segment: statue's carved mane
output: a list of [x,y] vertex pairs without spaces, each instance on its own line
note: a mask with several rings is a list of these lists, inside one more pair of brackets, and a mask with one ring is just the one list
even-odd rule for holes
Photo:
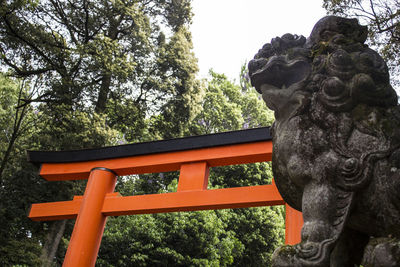
[[[315,26],[309,37],[288,34],[272,39],[271,43],[265,44],[249,63],[249,72],[253,86],[261,93],[268,106],[275,111],[276,121],[273,128],[274,147],[273,168],[278,187],[285,200],[294,207],[303,210],[305,224],[311,225],[325,216],[303,209],[314,208],[318,209],[318,202],[312,205],[304,202],[313,196],[306,195],[311,186],[316,193],[326,186],[328,201],[333,208],[330,215],[324,219],[326,224],[320,228],[327,232],[323,238],[312,232],[307,227],[303,228],[303,241],[296,249],[295,256],[290,264],[298,264],[292,266],[328,266],[330,252],[335,248],[348,228],[362,232],[362,236],[378,236],[390,234],[400,239],[400,204],[395,204],[400,201],[400,148],[400,111],[397,94],[390,84],[388,68],[382,57],[364,43],[367,36],[367,27],[358,25],[358,20],[329,16],[320,20]],[[379,198],[378,191],[387,190],[388,197],[382,200],[387,207],[378,206],[371,212],[364,212],[365,207],[358,202],[372,203],[366,194]],[[357,219],[351,219],[359,213],[370,221],[372,225],[363,228]],[[296,165],[311,166],[309,170],[297,169]],[[360,264],[360,255],[357,259],[349,262]],[[376,219],[385,216],[394,217],[390,219]],[[318,162],[325,162],[325,166],[318,167]],[[374,229],[375,226],[380,224],[382,229]],[[274,266],[279,266],[278,259]],[[380,210],[391,210],[386,213]]]

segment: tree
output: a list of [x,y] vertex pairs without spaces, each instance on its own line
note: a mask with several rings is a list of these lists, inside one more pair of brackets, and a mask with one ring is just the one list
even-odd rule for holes
[[[191,128],[193,132],[203,134],[267,126],[271,125],[274,119],[272,111],[267,108],[257,92],[251,87],[246,75],[247,71],[243,66],[241,73],[240,82],[241,86],[232,83],[223,75],[210,71],[210,77],[203,103],[203,110],[196,117]],[[282,207],[258,207],[260,208],[237,209],[231,210],[228,217],[224,217],[226,224],[226,230],[233,231],[243,247],[243,253],[233,255],[234,259],[233,266],[269,266],[272,254],[276,247],[283,243],[284,223],[284,212]],[[272,176],[271,163],[259,163],[238,165],[212,168],[210,172],[210,187],[221,188],[267,184],[271,182]]]
[[[272,111],[266,108],[258,93],[250,86],[241,87],[229,81],[225,75],[216,73],[210,70],[210,79],[207,86],[206,93],[202,100],[202,111],[195,117],[190,126],[190,133],[196,135],[252,128],[271,125],[274,119]],[[245,78],[242,77],[242,84],[246,83]],[[242,73],[246,73],[246,69],[242,69]]]
[[[70,1],[52,0],[36,1],[13,0],[4,2],[0,8],[0,65],[10,76],[23,80],[28,87],[7,87],[6,98],[10,105],[2,104],[0,123],[3,129],[17,129],[17,134],[13,144],[1,138],[2,159],[10,146],[7,167],[3,170],[0,192],[0,266],[23,264],[31,266],[49,266],[60,263],[64,255],[73,225],[71,221],[37,223],[25,218],[31,202],[70,200],[72,195],[82,193],[85,184],[81,181],[69,182],[47,182],[38,177],[36,169],[26,162],[24,151],[28,149],[43,150],[57,150],[78,149],[233,130],[268,125],[273,119],[246,80],[242,80],[242,88],[231,83],[222,75],[213,73],[209,83],[196,80],[197,63],[192,50],[191,36],[188,27],[192,16],[189,0],[89,1]],[[283,239],[282,231],[283,215],[281,208],[209,211],[109,218],[97,263],[104,266],[149,265],[266,265],[274,246]],[[265,183],[270,172],[268,163],[213,169],[210,180],[210,187],[236,186]],[[130,194],[167,192],[176,189],[177,173],[145,175],[120,178],[116,189],[126,195]],[[18,120],[26,106],[20,128],[14,128],[7,114],[12,114]],[[251,221],[259,228],[252,228]]]
[[226,266],[233,263],[233,255],[242,253],[242,246],[232,231],[227,231],[224,225],[224,221],[214,211],[200,211],[198,212],[185,212],[169,214],[143,215],[113,218],[110,222],[104,235],[97,263],[100,266]]
[[369,29],[369,36],[368,41],[372,46],[377,48],[387,62],[393,78],[394,78],[393,83],[398,88],[400,84],[400,75],[398,67],[400,63],[400,57],[398,52],[400,48],[400,0],[324,0],[324,8],[333,14],[349,17],[355,17],[359,19],[361,23],[368,25]]
[[[14,214],[17,220],[2,223],[2,244],[9,244],[19,234],[22,243],[35,239],[35,256],[42,249],[42,265],[51,264],[61,241],[68,237],[71,232],[71,223],[32,223],[26,220],[27,203],[68,199],[84,189],[82,182],[44,183],[32,167],[26,164],[24,153],[26,149],[60,150],[89,148],[153,138],[156,134],[147,129],[148,117],[157,115],[160,119],[177,110],[182,121],[189,121],[196,106],[197,93],[202,89],[194,77],[197,67],[191,48],[191,37],[187,29],[191,19],[190,0],[132,1],[50,1],[5,1],[0,8],[0,63],[10,76],[21,78],[40,89],[26,97],[18,98],[21,107],[26,107],[35,121],[29,131],[20,131],[15,142],[24,145],[22,149],[7,141],[1,145],[9,148],[14,162],[10,167],[1,189],[1,211],[5,214]],[[11,256],[14,245],[1,254],[0,261],[6,265],[25,263],[34,265],[40,261]],[[176,127],[170,134],[181,135],[182,127]],[[15,190],[20,193],[11,194]]]
[[[37,168],[27,162],[25,151],[29,149],[53,149],[62,145],[68,148],[76,148],[83,144],[108,144],[117,138],[116,131],[106,126],[104,116],[89,115],[78,111],[71,112],[62,111],[63,120],[57,120],[43,112],[32,108],[29,108],[10,152],[10,156],[2,176],[0,191],[0,241],[2,245],[0,249],[0,266],[12,266],[16,264],[26,264],[30,266],[46,266],[52,263],[65,230],[69,233],[73,222],[62,221],[38,223],[30,220],[26,216],[32,203],[51,201],[69,200],[73,194],[79,194],[84,186],[83,182],[48,182],[37,176]],[[12,98],[3,98],[8,101],[6,106],[11,110],[18,106],[16,96],[12,102]],[[11,143],[6,139],[0,139],[0,147],[9,147]],[[4,127],[5,133],[9,129],[13,129],[14,122],[10,120],[11,127]],[[14,94],[19,90],[13,90]]]
[[[98,263],[102,266],[217,266],[269,266],[273,250],[283,242],[284,214],[282,207],[261,207],[257,208],[162,214],[112,218],[108,222],[100,250]],[[204,134],[271,125],[273,118],[272,113],[258,96],[254,89],[249,86],[243,88],[230,82],[225,76],[211,71],[205,93],[202,99],[200,112],[194,117],[186,131],[186,135]],[[209,188],[234,187],[270,183],[272,174],[270,163],[250,164],[212,168],[210,172]],[[124,195],[138,194],[161,193],[176,191],[178,174],[174,172],[158,174],[144,175],[128,178],[124,184],[117,185],[117,190]],[[243,79],[242,84],[249,83]]]
[[25,125],[26,113],[29,106],[23,105],[22,100],[27,93],[26,88],[22,82],[19,83],[9,78],[2,74],[0,74],[0,126],[2,130],[0,133],[0,157],[1,161],[0,168],[0,181],[2,181],[3,174],[11,158],[14,146]]
[[43,89],[34,101],[50,103],[62,103],[77,108],[92,106],[97,113],[105,112],[109,99],[121,100],[129,97],[143,114],[152,109],[156,111],[168,101],[173,98],[185,107],[190,106],[184,102],[191,99],[185,96],[188,91],[196,90],[192,75],[187,75],[196,71],[195,59],[189,57],[191,38],[186,28],[191,19],[190,1],[186,0],[178,1],[172,0],[150,1],[70,1],[52,0],[48,1],[6,1],[0,10],[0,60],[17,77],[40,77],[43,82]]
[[[0,265],[5,266],[11,266],[16,263],[26,264],[39,265],[40,261],[37,255],[40,254],[40,248],[37,244],[39,239],[35,235],[33,238],[31,234],[34,228],[26,217],[26,210],[29,206],[29,197],[23,194],[21,188],[27,185],[24,179],[14,180],[16,172],[20,174],[27,170],[32,170],[32,166],[27,166],[26,160],[23,155],[27,145],[26,140],[32,133],[31,129],[33,120],[32,110],[29,106],[23,105],[22,99],[26,98],[29,94],[28,87],[24,82],[9,78],[0,73],[0,180],[0,242],[2,245],[0,248]],[[20,163],[23,158],[24,164]]]

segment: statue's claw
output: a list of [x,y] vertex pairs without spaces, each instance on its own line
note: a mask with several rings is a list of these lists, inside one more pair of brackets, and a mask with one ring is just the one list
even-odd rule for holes
[[386,237],[388,238],[372,238],[367,246],[365,250],[362,264],[367,267],[378,266],[384,266],[391,267],[400,266],[400,239],[395,238]]
[[319,248],[318,243],[312,242],[307,242],[303,243],[300,243],[296,245],[295,246],[296,251],[298,256],[304,259],[306,259],[310,258],[314,256],[319,253],[318,252]]
[[302,266],[295,256],[297,252],[295,247],[293,246],[287,245],[279,248],[275,251],[272,257],[272,267],[300,267]]
[[322,267],[329,266],[329,257],[331,248],[334,243],[334,239],[327,239],[320,243],[314,242],[306,242],[302,243],[292,246],[284,246],[276,250],[273,255],[272,260],[272,267],[286,267],[291,266],[298,267]]

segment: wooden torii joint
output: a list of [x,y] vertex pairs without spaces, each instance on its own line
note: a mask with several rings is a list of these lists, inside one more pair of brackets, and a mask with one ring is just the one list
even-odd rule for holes
[[[272,143],[269,133],[269,128],[260,128],[209,135],[143,143],[90,150],[57,152],[29,151],[28,155],[31,162],[40,165],[40,175],[45,179],[51,181],[89,179],[83,196],[76,196],[70,201],[33,204],[28,217],[37,221],[68,219],[76,219],[75,225],[64,261],[63,266],[94,266],[100,245],[107,216],[114,216],[171,212],[281,205],[286,205],[286,223],[285,244],[297,244],[300,240],[300,233],[303,222],[301,213],[288,206],[283,200],[274,184],[207,190],[209,167],[270,161],[272,153]],[[173,171],[180,170],[177,192],[158,194],[122,196],[114,191],[117,176],[136,174]]]

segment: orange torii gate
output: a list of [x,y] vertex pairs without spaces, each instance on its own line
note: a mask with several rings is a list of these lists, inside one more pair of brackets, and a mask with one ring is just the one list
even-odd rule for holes
[[[40,176],[49,181],[88,179],[84,196],[75,196],[72,201],[67,201],[33,204],[28,217],[37,221],[68,219],[76,219],[75,225],[64,261],[63,266],[94,266],[100,245],[107,216],[113,216],[199,210],[254,207],[259,206],[286,205],[286,228],[285,241],[288,245],[300,242],[300,232],[303,222],[301,213],[291,208],[284,202],[275,185],[276,184],[207,190],[209,167],[270,161],[272,153],[272,142],[268,127],[191,137],[86,150],[66,151],[28,151],[28,160],[40,167]],[[131,196],[122,196],[114,190],[117,176],[135,174],[165,172],[180,170],[177,192],[169,193]]]

